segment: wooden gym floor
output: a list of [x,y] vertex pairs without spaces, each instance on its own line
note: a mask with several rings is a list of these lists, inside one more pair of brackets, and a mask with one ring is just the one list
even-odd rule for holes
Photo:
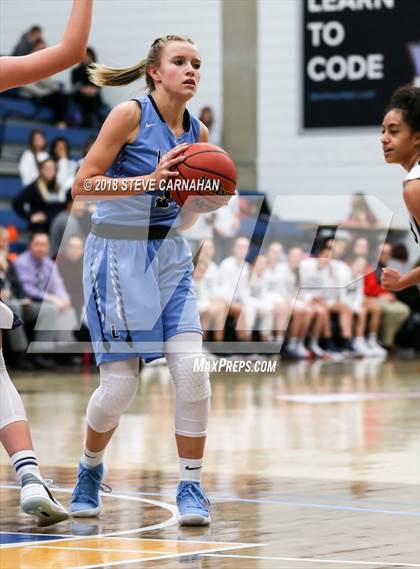
[[[0,453],[0,569],[85,569],[97,567],[181,569],[322,569],[420,567],[419,461],[419,363],[415,361],[381,361],[367,359],[345,363],[279,364],[274,374],[213,374],[212,412],[206,455],[204,485],[211,498],[213,524],[208,528],[181,528],[176,524],[174,495],[177,481],[177,461],[172,431],[173,392],[166,367],[146,367],[142,372],[142,386],[130,412],[124,416],[105,457],[111,472],[107,480],[114,492],[104,496],[101,518],[69,521],[41,530],[18,510],[18,486],[3,449]],[[83,438],[83,416],[89,396],[96,386],[97,376],[94,368],[84,372],[12,373],[16,384],[23,395],[44,477],[54,479],[56,496],[68,506]]]

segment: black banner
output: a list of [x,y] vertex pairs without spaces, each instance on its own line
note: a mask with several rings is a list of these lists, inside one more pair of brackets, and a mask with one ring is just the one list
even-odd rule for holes
[[304,128],[367,126],[380,125],[385,107],[392,93],[398,86],[420,80],[420,0],[304,0],[303,18],[304,52],[303,72]]

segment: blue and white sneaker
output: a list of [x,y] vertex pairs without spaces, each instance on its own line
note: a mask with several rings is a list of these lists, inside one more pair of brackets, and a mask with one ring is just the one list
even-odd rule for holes
[[179,521],[180,525],[190,526],[209,525],[210,523],[210,502],[204,491],[199,483],[194,481],[181,481],[178,486],[176,500],[179,512]]
[[101,510],[102,505],[99,490],[110,492],[109,486],[103,485],[102,482],[105,477],[107,469],[102,463],[94,467],[87,467],[81,461],[79,465],[77,483],[72,495],[70,510],[73,517],[91,517],[98,516]]

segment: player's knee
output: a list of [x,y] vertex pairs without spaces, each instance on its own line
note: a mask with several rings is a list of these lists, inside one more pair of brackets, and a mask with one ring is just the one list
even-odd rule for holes
[[207,358],[202,354],[198,353],[196,354],[181,355],[175,358],[171,367],[171,372],[172,378],[175,384],[176,394],[175,417],[175,434],[188,437],[202,437],[206,435],[208,422],[210,403],[211,389],[209,377],[209,373],[207,369]]
[[88,423],[96,432],[106,432],[117,426],[121,415],[131,406],[137,391],[139,382],[139,378],[138,374],[119,374],[109,373],[101,369],[100,372],[100,385],[92,396],[88,406],[87,417]]
[[192,354],[184,355],[178,357],[172,366],[171,375],[175,385],[177,395],[184,401],[192,403],[209,399],[211,395],[211,388],[207,366],[207,358],[202,354]]

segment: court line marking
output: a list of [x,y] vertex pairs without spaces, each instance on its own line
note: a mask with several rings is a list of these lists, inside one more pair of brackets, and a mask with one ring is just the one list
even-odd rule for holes
[[[341,494],[339,495],[334,495],[326,494],[319,496],[299,494],[292,492],[283,492],[279,494],[281,496],[298,499],[309,498],[320,500],[334,500],[332,501],[343,500],[349,502],[355,501],[370,504],[387,504],[399,506],[411,506],[412,503],[398,501],[380,500],[371,499],[371,498],[358,499],[347,498]],[[173,495],[168,492],[138,492],[125,490],[124,492],[128,495],[170,497]],[[222,497],[212,496],[212,502],[224,502],[228,500],[233,501],[240,501],[242,498],[228,496]],[[254,500],[257,502],[261,502],[264,498]],[[266,498],[266,500],[277,500],[274,498]]]
[[294,502],[271,500],[259,500],[235,498],[225,498],[223,502],[236,502],[255,503],[279,505],[293,506],[320,509],[326,509],[361,512],[374,513],[379,513],[391,515],[408,516],[420,517],[420,512],[399,511],[365,508],[360,508],[352,506],[338,506],[327,504],[321,504],[298,502]]
[[[142,550],[142,549],[131,550],[125,549],[115,549],[99,547],[96,548],[92,547],[68,547],[50,546],[46,544],[42,545],[39,544],[30,549],[47,549],[65,551],[93,551],[99,553],[105,552],[122,554],[127,553],[132,553],[136,554],[143,553],[147,553],[164,556],[167,555],[174,555],[174,553],[165,553],[165,550],[158,551],[146,549]],[[231,543],[231,545],[226,548],[221,545],[225,542],[221,542],[220,546],[202,550],[205,551],[211,552],[220,551],[227,551],[252,547],[259,547],[267,544],[242,544],[244,543],[237,544]],[[193,551],[184,551],[176,553],[176,555],[188,556],[200,554]],[[184,544],[193,544],[199,542],[181,540],[177,543]],[[162,539],[162,543],[168,540]]]
[[[365,508],[352,506],[324,504],[320,504],[305,502],[296,502],[280,500],[258,499],[249,499],[233,497],[216,497],[212,496],[212,502],[214,503],[218,502],[223,503],[231,502],[279,505],[320,509],[327,509],[349,511],[373,513],[378,513],[392,515],[407,516],[420,517],[420,512],[416,511],[411,512],[409,511],[389,510],[373,508]],[[130,494],[137,495],[146,495],[146,493],[140,493],[130,492]],[[147,493],[147,495],[162,495],[155,493]]]
[[[74,534],[69,534],[65,537],[54,540],[55,544],[63,540],[70,539],[75,542],[93,538],[94,537],[110,537],[133,534],[142,533],[175,525],[178,523],[178,510],[176,506],[165,502],[121,494],[115,493],[105,493],[105,496],[117,499],[118,498],[130,501],[140,502],[159,507],[168,510],[172,515],[168,520],[155,524],[129,530],[123,530],[115,532],[110,532],[103,534],[80,536],[74,536]],[[37,543],[33,541],[21,542],[1,545],[0,549],[7,549],[24,545],[33,547]],[[0,485],[0,488],[5,488],[20,489],[19,485]],[[72,493],[72,489],[68,489],[56,487],[55,490],[67,493]],[[83,523],[84,518],[73,518],[76,522]],[[60,533],[59,535],[64,535]]]
[[[145,537],[141,538],[129,537],[124,537],[124,540],[130,541],[134,541],[143,540],[152,541],[161,543],[163,541],[174,543],[195,543],[206,544],[210,542],[207,540],[196,540],[196,539],[189,541],[181,540],[170,538],[157,538]],[[65,534],[50,534],[42,532],[42,533],[23,532],[19,534],[21,535],[45,536],[52,537],[58,537],[61,539],[73,540],[73,534],[63,535]],[[100,534],[85,536],[92,539],[105,537],[111,540],[119,540],[120,537],[109,536],[105,536]],[[20,532],[12,531],[0,531],[0,535],[3,534],[18,534]],[[237,542],[222,542],[225,544],[230,546],[237,545]],[[253,546],[265,545],[253,543],[251,544],[246,544],[255,547]],[[51,543],[55,543],[58,539],[56,540],[51,540]],[[50,543],[47,539],[46,544]]]
[[266,560],[289,561],[316,563],[336,563],[347,564],[364,565],[380,567],[384,566],[395,567],[420,567],[420,564],[402,563],[393,563],[377,561],[376,562],[344,560],[328,559],[304,558],[259,556],[247,556],[228,554],[230,555],[216,554],[211,553],[207,554],[201,554],[202,557],[234,558],[243,559]]
[[[115,566],[127,564],[147,562],[157,560],[164,560],[177,558],[181,557],[202,556],[204,551],[178,553],[174,554],[163,554],[153,557],[142,558],[125,561],[119,561],[106,563],[105,561],[98,564],[90,565],[84,565],[72,567],[70,569],[91,569]],[[241,549],[245,549],[251,547],[259,547],[266,544],[236,544],[238,545],[226,548],[215,548],[211,550],[206,550],[210,553],[212,551],[228,551]],[[258,557],[253,557],[254,559],[258,559]]]

